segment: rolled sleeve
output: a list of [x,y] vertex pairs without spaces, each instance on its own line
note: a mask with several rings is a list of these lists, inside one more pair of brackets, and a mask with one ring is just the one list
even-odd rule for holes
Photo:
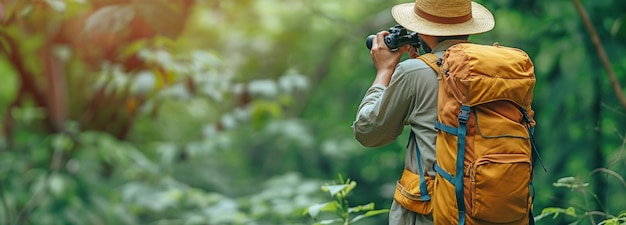
[[379,84],[371,86],[367,91],[358,109],[356,119],[352,126],[355,137],[363,146],[370,147],[375,147],[385,145],[392,142],[400,135],[405,124],[412,98],[412,85],[407,85],[407,81],[401,66],[398,66],[393,74],[392,79],[388,87]]

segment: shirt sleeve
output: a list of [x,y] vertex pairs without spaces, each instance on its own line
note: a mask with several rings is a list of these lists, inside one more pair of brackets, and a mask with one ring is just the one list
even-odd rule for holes
[[378,84],[373,86],[368,89],[358,108],[357,115],[352,127],[356,138],[363,146],[370,147],[375,147],[385,145],[393,142],[402,131],[407,119],[414,96],[414,92],[400,63],[395,70],[390,83],[388,87]]

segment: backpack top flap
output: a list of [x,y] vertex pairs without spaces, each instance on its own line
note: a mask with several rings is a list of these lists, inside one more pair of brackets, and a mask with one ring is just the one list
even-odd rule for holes
[[527,54],[523,51],[519,49],[499,46],[497,44],[493,46],[468,43],[461,43],[450,47],[446,52],[443,58],[442,71],[444,71],[444,80],[452,90],[454,96],[458,102],[464,105],[474,106],[485,103],[501,100],[508,100],[528,110],[532,101],[535,81],[534,66]]

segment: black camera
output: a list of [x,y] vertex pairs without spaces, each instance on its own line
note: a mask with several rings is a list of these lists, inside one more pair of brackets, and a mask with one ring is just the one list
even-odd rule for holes
[[[420,47],[420,41],[418,37],[418,33],[414,32],[410,32],[400,25],[396,25],[389,29],[389,35],[384,37],[384,41],[388,48],[395,52],[397,50],[405,44],[409,44],[417,49]],[[375,36],[376,35],[369,35],[366,40],[366,44],[367,48],[371,50],[372,46],[372,42]]]

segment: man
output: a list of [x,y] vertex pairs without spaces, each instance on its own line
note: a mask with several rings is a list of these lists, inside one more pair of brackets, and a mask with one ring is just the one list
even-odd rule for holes
[[[402,132],[404,125],[408,125],[415,134],[409,142],[405,155],[405,168],[415,173],[419,172],[415,149],[416,142],[420,151],[422,169],[428,175],[434,178],[435,145],[437,132],[434,127],[437,116],[437,100],[438,86],[437,73],[422,60],[416,59],[417,51],[408,45],[393,52],[384,44],[384,37],[389,34],[386,30],[377,33],[372,43],[371,56],[377,72],[372,85],[367,91],[359,107],[353,129],[357,140],[363,145],[369,147],[381,146],[393,142]],[[396,22],[407,29],[418,32],[424,52],[430,52],[441,58],[447,48],[458,43],[467,42],[468,35],[486,32],[493,28],[495,23],[492,14],[483,6],[470,0],[416,0],[415,3],[408,3],[397,5],[392,8],[392,15]],[[389,225],[401,225],[433,224],[432,215],[421,215],[408,210],[393,201],[389,215]],[[408,52],[411,58],[400,62],[401,56]]]

